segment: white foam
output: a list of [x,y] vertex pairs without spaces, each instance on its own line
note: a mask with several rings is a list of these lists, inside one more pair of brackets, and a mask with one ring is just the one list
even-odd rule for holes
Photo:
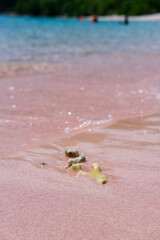
[[83,122],[78,126],[72,127],[66,127],[64,130],[65,133],[68,134],[70,132],[78,131],[86,129],[88,129],[88,131],[92,131],[92,129],[99,128],[102,126],[104,126],[102,127],[106,126],[113,121],[113,119],[111,115],[107,116],[109,117],[108,119],[96,120],[87,120]]

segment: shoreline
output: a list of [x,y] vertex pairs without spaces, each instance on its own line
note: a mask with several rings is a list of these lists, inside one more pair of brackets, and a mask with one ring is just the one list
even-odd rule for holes
[[[157,14],[151,14],[136,16],[129,16],[129,21],[160,21],[160,13],[155,13]],[[111,15],[109,16],[99,16],[99,21],[124,21],[124,19],[125,15],[120,15],[122,16],[116,15]]]
[[[160,21],[160,13],[155,13],[153,14],[148,14],[136,16],[129,16],[129,21],[132,22],[151,21]],[[25,14],[27,15],[21,15],[14,13],[0,13],[0,16],[20,17],[27,17],[42,18],[65,19],[77,19],[77,17],[59,16],[51,16],[53,17],[47,16],[36,16]],[[101,21],[111,21],[115,22],[118,21],[123,22],[124,20],[125,15],[121,15],[113,14],[114,15],[98,16],[98,20]],[[84,16],[84,20],[90,20],[91,16]]]

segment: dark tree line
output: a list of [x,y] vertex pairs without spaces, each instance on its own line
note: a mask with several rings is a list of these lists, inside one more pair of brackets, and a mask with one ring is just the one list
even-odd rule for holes
[[94,14],[98,15],[119,14],[123,14],[136,15],[153,13],[160,12],[160,0],[7,0],[3,1],[0,1],[0,12],[14,12],[20,14],[28,14],[38,16],[64,16],[62,15],[71,16],[81,16],[79,15],[88,16]]

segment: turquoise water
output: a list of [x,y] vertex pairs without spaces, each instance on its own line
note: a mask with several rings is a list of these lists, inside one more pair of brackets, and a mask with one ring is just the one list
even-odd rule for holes
[[160,22],[133,22],[126,26],[116,22],[100,22],[97,24],[93,24],[88,21],[79,22],[75,19],[62,19],[42,18],[18,17],[0,16],[0,62],[48,62],[52,63],[56,62],[60,62],[71,59],[74,57],[83,57],[87,55],[101,54],[104,55],[115,53],[130,54],[155,54],[160,53]]

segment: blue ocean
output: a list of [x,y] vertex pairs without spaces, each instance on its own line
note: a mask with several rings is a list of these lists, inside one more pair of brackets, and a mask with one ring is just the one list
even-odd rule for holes
[[[92,24],[91,22],[86,20],[81,22],[76,19],[41,18],[27,17],[20,17],[4,16],[0,15],[0,71],[6,69],[7,72],[9,68],[14,69],[12,64],[16,64],[19,68],[28,66],[28,64],[35,65],[40,64],[39,67],[43,64],[65,64],[65,63],[90,56],[104,56],[111,59],[114,54],[119,54],[123,59],[123,56],[143,56],[148,57],[148,55],[154,56],[160,53],[160,22],[132,22],[127,26],[124,25],[118,22],[108,22],[102,21],[96,24]],[[113,61],[116,61],[115,56]]]

